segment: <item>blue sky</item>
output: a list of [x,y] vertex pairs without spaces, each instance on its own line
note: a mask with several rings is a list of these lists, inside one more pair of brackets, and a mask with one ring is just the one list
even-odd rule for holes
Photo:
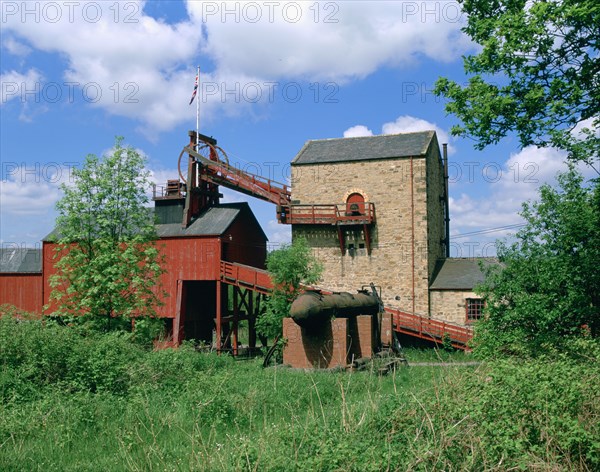
[[[201,66],[201,132],[215,137],[235,164],[283,182],[289,175],[289,163],[308,139],[314,139],[435,129],[441,142],[450,142],[450,177],[452,253],[457,256],[494,255],[493,241],[511,231],[460,236],[472,232],[521,223],[517,213],[523,200],[534,198],[540,183],[552,182],[565,157],[554,149],[521,148],[511,137],[484,151],[474,151],[472,141],[448,137],[455,119],[445,114],[443,100],[430,93],[438,76],[447,76],[465,83],[461,56],[478,50],[460,30],[465,21],[455,1],[333,2],[201,2],[197,1],[45,2],[1,2],[0,198],[0,243],[6,245],[34,245],[52,230],[60,183],[69,179],[70,168],[80,165],[87,153],[102,154],[110,149],[116,136],[124,136],[127,143],[144,152],[157,182],[176,177],[176,160],[187,139],[187,131],[195,128],[196,105],[189,106],[196,66]],[[290,228],[275,224],[275,207],[225,190],[225,201],[248,200],[273,244],[289,241]]]

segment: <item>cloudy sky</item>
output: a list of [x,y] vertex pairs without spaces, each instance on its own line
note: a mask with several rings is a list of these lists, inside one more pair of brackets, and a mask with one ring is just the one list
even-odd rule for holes
[[[190,129],[195,129],[196,107],[189,105],[197,65],[201,66],[200,111],[201,132],[214,137],[236,165],[282,182],[289,177],[289,163],[307,140],[436,129],[439,141],[450,143],[451,221],[454,256],[493,255],[493,240],[511,232],[494,230],[521,223],[517,213],[523,200],[535,197],[537,186],[552,179],[562,167],[563,156],[553,149],[519,148],[516,140],[508,138],[499,145],[475,152],[471,141],[451,138],[448,132],[455,120],[444,113],[444,101],[431,93],[439,75],[466,82],[460,56],[476,52],[476,46],[459,30],[465,21],[455,1],[212,2],[191,1],[47,2],[1,1],[1,8],[0,241],[3,245],[35,245],[52,229],[60,183],[69,180],[71,168],[79,166],[86,155],[107,153],[117,136],[124,136],[127,143],[144,152],[157,181],[177,177],[176,162]],[[288,242],[291,228],[276,224],[274,206],[248,199],[272,243]],[[226,201],[248,200],[243,196],[225,190]]]

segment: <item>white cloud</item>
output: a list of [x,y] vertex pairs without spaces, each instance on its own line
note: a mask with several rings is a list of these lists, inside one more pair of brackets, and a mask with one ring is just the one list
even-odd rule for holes
[[[513,154],[504,162],[470,162],[469,165],[473,172],[469,174],[469,170],[464,164],[462,171],[451,174],[450,198],[451,234],[456,235],[486,229],[522,224],[523,220],[519,215],[523,202],[539,200],[538,190],[543,184],[556,185],[556,174],[567,170],[565,152],[557,149],[529,146]],[[456,244],[471,244],[475,241],[490,242],[516,232],[519,228],[508,228],[503,230],[456,239]],[[474,197],[468,193],[468,182],[481,184],[488,189],[486,195]],[[582,164],[577,168],[587,178],[594,178],[594,171],[589,167]],[[460,188],[460,196],[454,196]],[[455,169],[460,169],[460,163]]]
[[0,85],[1,95],[0,106],[14,99],[18,99],[24,102],[24,96],[27,91],[32,91],[39,87],[43,77],[40,72],[32,68],[31,68],[24,74],[20,73],[14,70],[4,73],[0,77]]
[[451,61],[459,57],[470,46],[466,36],[460,32],[462,20],[458,4],[451,1],[429,2],[391,2],[387,1],[355,2],[234,2],[202,2],[188,1],[188,9],[195,20],[204,23],[207,33],[206,51],[214,58],[220,69],[264,77],[279,78],[308,78],[312,80],[332,80],[341,82],[366,76],[384,65],[403,66],[413,63],[421,56],[443,61]]
[[16,40],[13,37],[9,36],[2,41],[2,47],[6,49],[9,53],[15,56],[19,56],[23,57],[28,55],[32,50],[31,48],[24,44]]
[[52,210],[60,195],[59,185],[60,183],[60,177],[55,174],[49,174],[48,177],[41,175],[38,169],[30,173],[34,168],[27,168],[27,166],[18,166],[20,167],[10,169],[11,175],[3,180],[0,189],[0,197],[2,213],[16,215],[43,215]]
[[[17,37],[24,38],[33,48],[66,57],[68,66],[63,75],[64,83],[58,85],[65,96],[73,89],[73,100],[106,110],[110,113],[139,120],[149,136],[154,132],[169,129],[194,115],[195,110],[187,106],[193,85],[194,71],[187,68],[198,51],[201,38],[201,29],[190,21],[184,21],[170,26],[143,14],[144,2],[128,2],[127,10],[137,12],[130,23],[125,21],[125,12],[121,11],[120,21],[115,21],[116,3],[104,2],[87,3],[74,5],[71,1],[72,21],[69,15],[70,9],[66,3],[52,2],[57,6],[46,11],[43,2],[20,2],[17,9],[38,10],[38,18],[33,14],[22,21],[21,15],[9,15],[2,27]],[[49,14],[54,16],[56,11],[61,13],[57,21],[48,21]]]
[[[438,141],[440,144],[445,143],[449,143],[449,137],[447,131],[443,129],[436,124],[423,119],[407,115],[399,116],[394,122],[385,123],[382,127],[382,134],[388,134],[405,133],[432,130],[436,130]],[[450,143],[448,149],[448,153],[452,155],[455,151],[455,149]]]
[[291,243],[291,225],[280,224],[275,220],[269,220],[265,229],[265,233],[266,233],[269,240],[269,245],[272,247]]
[[572,131],[572,135],[579,139],[585,138],[586,136],[583,132],[584,129],[587,129],[593,132],[596,137],[600,137],[600,117],[596,117],[594,118],[589,118],[585,120],[580,121],[575,127]]
[[[449,143],[449,133],[436,124],[420,118],[408,115],[404,115],[398,117],[395,121],[382,124],[382,134],[391,134],[406,133],[432,130],[436,131],[439,144]],[[364,125],[356,125],[346,129],[343,133],[343,137],[373,136],[373,132]],[[453,154],[456,150],[450,143],[448,149],[449,154]]]
[[365,126],[363,125],[356,125],[344,131],[343,136],[345,138],[354,137],[373,136],[373,132]]
[[[24,21],[20,11],[6,16],[3,28],[15,38],[7,47],[16,53],[22,40],[34,49],[65,56],[68,66],[63,75],[65,82],[77,83],[76,97],[113,114],[139,120],[141,130],[149,137],[194,118],[195,110],[188,103],[193,86],[194,64],[210,59],[216,66],[215,70],[202,72],[202,82],[219,89],[217,93],[207,94],[201,118],[204,122],[219,111],[231,114],[254,112],[255,83],[260,86],[262,97],[255,102],[265,104],[270,98],[269,82],[277,82],[280,90],[285,81],[328,80],[342,82],[363,78],[383,66],[408,67],[422,56],[441,61],[452,61],[472,47],[467,38],[460,30],[462,22],[457,2],[310,2],[201,2],[189,0],[186,4],[189,17],[172,25],[148,16],[144,11],[144,1],[128,2],[118,9],[113,2],[68,3],[14,2],[18,10],[34,11]],[[236,97],[224,96],[224,90],[237,90]]]

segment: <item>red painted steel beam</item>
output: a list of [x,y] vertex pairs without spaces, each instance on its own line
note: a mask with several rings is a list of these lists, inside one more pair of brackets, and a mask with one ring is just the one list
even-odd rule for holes
[[261,176],[242,171],[224,162],[210,160],[198,153],[188,146],[183,150],[193,156],[196,161],[206,169],[206,173],[202,174],[202,179],[221,186],[279,205],[289,205],[291,201],[291,190],[284,184],[265,178]]

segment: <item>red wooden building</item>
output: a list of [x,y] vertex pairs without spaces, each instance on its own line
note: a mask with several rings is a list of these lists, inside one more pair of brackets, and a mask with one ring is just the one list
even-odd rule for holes
[[[249,347],[255,347],[254,322],[259,310],[261,297],[270,288],[270,281],[265,271],[267,237],[247,203],[221,204],[217,186],[201,180],[196,164],[189,165],[189,179],[169,181],[167,187],[155,190],[154,198],[158,249],[164,257],[163,273],[160,282],[167,295],[158,309],[158,315],[165,320],[166,332],[171,343],[176,345],[185,339],[192,339],[210,344],[215,343],[218,349],[230,348],[236,353],[238,344],[237,336],[239,323],[247,319],[249,331]],[[56,271],[54,261],[56,245],[53,240],[54,231],[43,240],[42,249],[4,248],[1,253],[0,278],[0,304],[9,304],[26,311],[48,314],[52,312],[50,278]],[[204,137],[213,149],[217,141]],[[186,191],[186,180],[190,181],[192,191]]]
[[42,253],[40,249],[20,247],[15,245],[8,245],[0,249],[0,304],[12,305],[24,311],[41,313],[43,296],[42,291]]

